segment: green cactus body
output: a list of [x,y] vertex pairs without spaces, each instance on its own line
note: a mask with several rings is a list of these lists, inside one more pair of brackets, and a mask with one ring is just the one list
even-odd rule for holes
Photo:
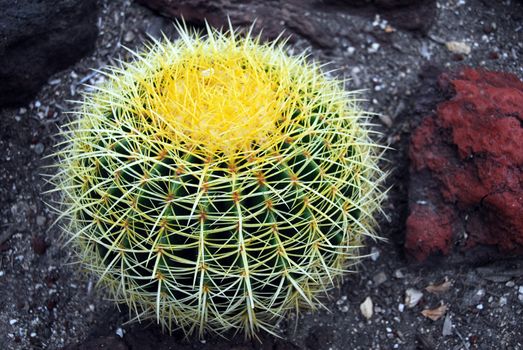
[[63,215],[69,218],[68,233],[85,265],[99,277],[116,301],[127,304],[138,319],[154,318],[168,329],[180,327],[187,332],[239,330],[251,335],[261,328],[273,333],[276,321],[289,310],[322,305],[319,299],[357,259],[363,236],[372,235],[373,214],[382,196],[378,186],[382,173],[377,167],[378,147],[369,139],[365,116],[355,105],[355,97],[343,90],[342,82],[326,77],[314,63],[308,63],[303,56],[291,57],[284,53],[283,45],[260,44],[258,39],[240,38],[233,32],[225,34],[210,30],[204,38],[181,29],[181,39],[174,43],[155,43],[134,61],[107,73],[108,82],[86,97],[78,118],[65,128],[65,147],[58,153],[60,171],[56,179],[63,196]]

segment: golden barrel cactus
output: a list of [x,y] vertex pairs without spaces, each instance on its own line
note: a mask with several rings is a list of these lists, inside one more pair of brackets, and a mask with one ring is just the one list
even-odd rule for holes
[[370,140],[366,114],[357,108],[355,94],[344,90],[342,81],[327,76],[303,55],[292,57],[285,52],[284,44],[261,43],[258,37],[242,36],[232,30],[226,33],[209,29],[204,36],[179,27],[180,40],[154,42],[132,62],[106,71],[106,82],[87,95],[73,120],[64,128],[62,149],[57,153],[59,170],[54,182],[62,193],[62,217],[67,218],[67,235],[87,269],[93,272],[117,302],[126,304],[137,319],[154,318],[167,329],[181,328],[188,333],[233,330],[252,335],[261,329],[274,333],[274,324],[290,310],[321,305],[320,298],[359,257],[358,251],[365,236],[373,236],[373,215],[383,196],[379,186],[383,173],[379,170],[380,148]]

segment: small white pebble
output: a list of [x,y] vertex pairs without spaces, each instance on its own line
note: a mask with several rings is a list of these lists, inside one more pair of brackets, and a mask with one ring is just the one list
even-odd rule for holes
[[0,271],[0,277],[4,276],[5,272],[4,271]]
[[96,311],[95,310],[95,306],[92,304],[89,305],[89,310],[92,312]]
[[124,38],[123,38],[125,42],[130,42],[135,38],[135,34],[131,31],[128,31],[124,36]]
[[41,102],[37,100],[34,104],[35,107],[38,108],[41,106]]
[[124,338],[123,337],[125,333],[125,331],[120,327],[118,327],[115,332],[117,336],[119,336],[120,338]]
[[373,303],[371,298],[369,297],[367,297],[364,301],[364,302],[360,304],[360,310],[363,316],[368,320],[372,317],[373,313]]
[[519,286],[518,290],[519,294],[523,294],[523,286]]
[[35,336],[36,338],[37,333],[33,332],[31,332],[30,335],[30,337],[34,338]]
[[405,303],[408,308],[412,308],[416,306],[423,296],[422,292],[413,288],[410,288],[406,290],[405,295]]
[[396,269],[394,273],[394,277],[400,279],[404,278],[405,276],[401,269]]
[[446,43],[446,46],[449,51],[453,53],[460,54],[468,55],[471,51],[471,47],[465,43],[463,42],[454,41],[450,41]]
[[475,307],[479,310],[482,310],[484,308],[483,304],[479,304]]
[[508,287],[514,287],[515,285],[516,284],[512,281],[508,281],[505,285]]
[[375,42],[373,43],[372,43],[368,49],[368,52],[371,53],[375,53],[379,50],[380,46],[380,44]]
[[372,261],[377,261],[380,255],[380,250],[377,248],[372,246],[370,256]]
[[374,27],[378,26],[380,23],[380,15],[376,14],[374,20],[372,24]]
[[451,318],[449,314],[448,313],[445,317],[443,326],[442,331],[442,335],[444,336],[448,336],[452,334],[452,323]]
[[48,82],[50,86],[51,85],[56,85],[60,84],[61,80],[62,79],[53,79]]
[[386,327],[386,329],[387,333],[391,333],[392,331],[393,330],[389,327]]
[[506,297],[500,297],[499,301],[499,305],[501,306],[505,306],[506,305],[508,301]]
[[405,308],[405,305],[402,303],[401,302],[398,306],[398,310],[401,312],[403,312]]
[[346,303],[347,298],[348,297],[344,295],[335,303],[338,305],[340,305],[344,303],[345,301]]
[[10,325],[13,325],[17,323],[18,321],[16,319],[12,319],[9,321]]

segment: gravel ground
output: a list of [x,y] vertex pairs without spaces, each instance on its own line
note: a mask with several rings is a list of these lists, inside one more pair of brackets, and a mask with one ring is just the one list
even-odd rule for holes
[[[411,129],[433,109],[439,98],[435,88],[435,78],[440,70],[467,65],[511,72],[523,77],[523,3],[512,1],[450,0],[438,1],[437,20],[427,35],[396,30],[378,16],[348,16],[324,10],[317,13],[318,18],[340,28],[335,37],[336,45],[329,49],[314,48],[306,39],[297,37],[289,51],[310,50],[312,57],[339,69],[337,74],[352,78],[348,88],[362,90],[366,108],[381,115],[375,117],[376,126],[383,134],[382,142],[390,144],[396,150],[389,152],[390,191],[380,232],[387,242],[368,242],[368,257],[358,267],[360,273],[349,275],[339,288],[333,289],[325,301],[330,311],[293,315],[281,324],[282,342],[263,335],[263,343],[234,339],[231,343],[211,336],[207,340],[183,339],[178,334],[161,336],[156,328],[124,324],[128,317],[126,312],[119,313],[95,287],[96,281],[74,264],[67,247],[63,247],[58,227],[52,224],[56,217],[42,201],[52,202],[53,195],[41,195],[49,186],[40,174],[52,172],[44,167],[53,161],[45,158],[59,140],[54,136],[83,91],[91,89],[86,84],[99,84],[104,78],[91,69],[116,64],[118,59],[129,60],[131,55],[122,47],[140,48],[149,36],[158,37],[163,30],[170,38],[175,35],[171,22],[132,2],[102,0],[99,22],[100,34],[95,52],[67,70],[53,76],[31,104],[22,108],[1,110],[0,171],[0,349],[60,349],[68,344],[70,349],[82,348],[74,345],[104,337],[130,349],[156,348],[211,349],[290,348],[321,349],[523,349],[523,260],[515,258],[485,264],[458,264],[448,260],[422,265],[414,264],[403,256],[401,248],[407,206],[408,166],[406,156],[406,146]],[[460,43],[452,50],[447,47],[451,40]],[[149,339],[148,345],[141,346],[140,339]]]

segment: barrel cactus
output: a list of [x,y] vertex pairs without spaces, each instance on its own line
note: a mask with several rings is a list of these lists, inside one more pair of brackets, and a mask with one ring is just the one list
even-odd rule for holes
[[66,221],[66,233],[86,268],[94,274],[116,302],[126,304],[137,320],[154,319],[166,329],[182,328],[187,333],[238,331],[250,336],[261,330],[274,332],[277,321],[289,311],[322,306],[321,298],[359,258],[364,236],[374,236],[374,214],[384,193],[379,189],[383,174],[377,166],[382,149],[370,140],[367,114],[358,109],[355,94],[344,90],[343,82],[323,73],[320,66],[303,55],[293,56],[287,54],[283,43],[262,43],[258,37],[208,29],[204,35],[180,28],[178,41],[153,42],[131,62],[105,71],[106,82],[86,95],[74,118],[63,130],[64,143],[57,154],[59,170],[55,180],[62,195],[61,212]]

